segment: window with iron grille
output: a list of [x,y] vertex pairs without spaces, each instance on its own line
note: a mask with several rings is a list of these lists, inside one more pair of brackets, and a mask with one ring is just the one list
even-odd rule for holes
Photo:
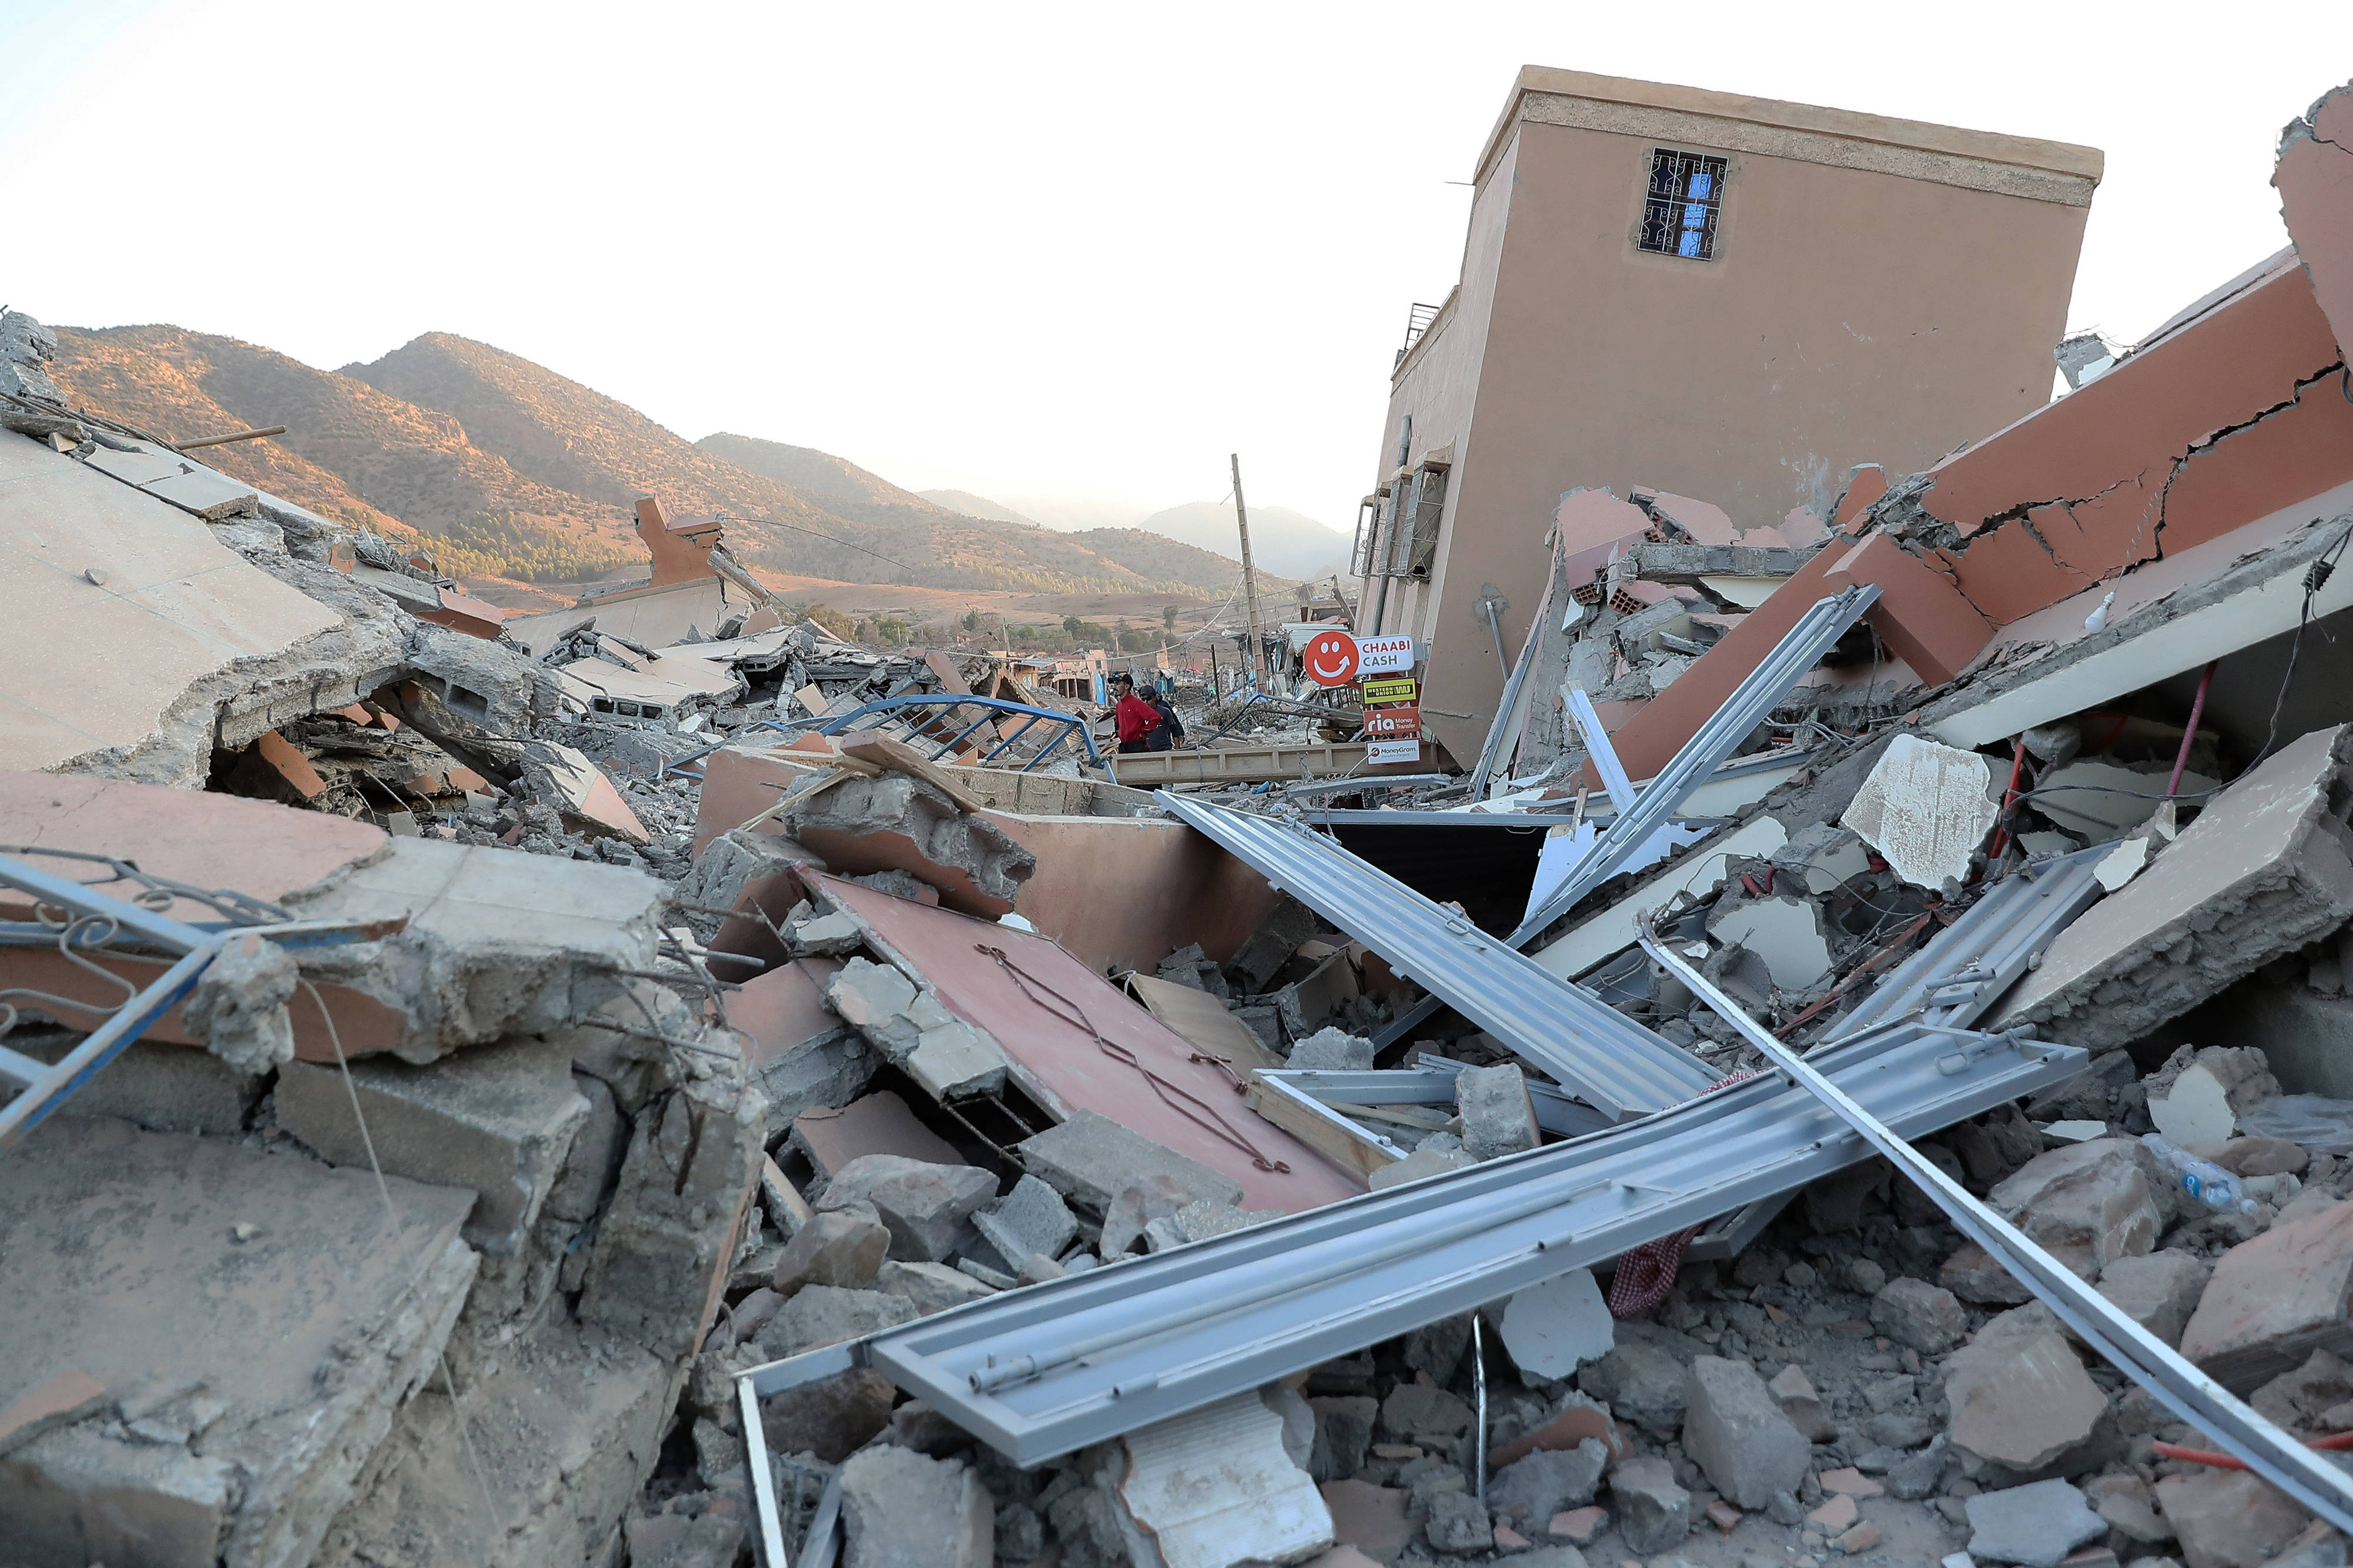
[[1351,575],[1360,578],[1373,576],[1379,529],[1388,503],[1385,493],[1366,498],[1361,504],[1351,563]]
[[1714,259],[1726,159],[1660,148],[1654,150],[1639,247],[1649,252],[1701,259]]
[[1450,470],[1444,468],[1426,468],[1418,471],[1410,528],[1401,575],[1426,580],[1430,575],[1436,552]]

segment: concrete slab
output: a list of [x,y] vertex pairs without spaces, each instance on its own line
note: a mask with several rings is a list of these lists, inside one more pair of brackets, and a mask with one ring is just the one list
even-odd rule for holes
[[2279,956],[2297,950],[2353,919],[2353,862],[2338,794],[2346,756],[2353,748],[2353,725],[2312,732],[2290,743],[2211,801],[2194,822],[2126,887],[2095,905],[2058,936],[2008,998],[1989,1028],[2032,1026],[2041,1037],[2094,1047],[2129,1044]]
[[166,711],[194,683],[244,658],[277,654],[342,622],[337,613],[248,563],[186,512],[24,437],[6,433],[0,440],[0,601],[10,607],[0,631],[0,767],[38,770],[95,751],[135,745],[157,730]]
[[1127,1434],[1119,1442],[1126,1470],[1116,1489],[1136,1562],[1156,1568],[1221,1568],[1243,1561],[1290,1562],[1319,1552],[1335,1542],[1333,1515],[1313,1480],[1288,1455],[1282,1446],[1283,1421],[1253,1391]]
[[472,1194],[389,1177],[390,1215],[372,1175],[216,1140],[149,1133],[118,1121],[58,1117],[37,1128],[9,1162],[9,1203],[0,1206],[0,1406],[70,1366],[88,1373],[128,1413],[149,1414],[201,1443],[155,1446],[113,1437],[89,1425],[52,1431],[0,1458],[0,1517],[9,1521],[11,1554],[29,1563],[135,1562],[210,1568],[220,1559],[268,1568],[306,1565],[398,1405],[428,1373],[471,1284],[477,1260],[458,1236]]
[[1717,942],[1742,945],[1763,960],[1776,987],[1791,994],[1811,986],[1829,973],[1833,963],[1812,902],[1796,898],[1774,897],[1736,905],[1715,920],[1709,932]]

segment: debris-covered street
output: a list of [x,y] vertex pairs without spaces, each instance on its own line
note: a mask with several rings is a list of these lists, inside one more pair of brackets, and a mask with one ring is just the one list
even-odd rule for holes
[[[1347,573],[1278,584],[1262,569],[1154,649],[1018,650],[1002,624],[926,639],[813,612],[755,558],[756,521],[637,496],[625,574],[530,609],[487,603],[417,534],[325,516],[69,387],[71,342],[22,307],[0,314],[0,1556],[4,1568],[1235,1568],[2325,1567],[2348,1563],[2353,1511],[2353,85],[2288,125],[2273,179],[2292,243],[2130,346],[2044,331],[2063,315],[2102,154],[2088,148],[1526,67],[1477,166],[1461,287],[1413,317]],[[1778,448],[1686,462],[1653,417],[1562,405],[1530,359],[1577,357],[1541,310],[1577,179],[1635,147],[1648,216],[1607,241],[1651,279],[1737,244],[1736,205],[1870,183],[1884,222],[1922,222],[1919,299],[1999,254],[2008,283],[1820,368],[1795,445],[1904,450],[1959,421],[1968,439],[1912,473],[1852,463],[1797,507],[1757,500]],[[1699,496],[1547,468],[1557,425],[1624,417],[1620,445]],[[1725,272],[1742,310],[1838,316],[1864,264],[1812,250],[1804,282]]]

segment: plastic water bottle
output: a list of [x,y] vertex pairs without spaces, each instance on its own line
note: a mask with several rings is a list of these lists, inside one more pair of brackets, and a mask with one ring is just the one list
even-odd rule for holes
[[2253,1214],[2258,1206],[2253,1199],[2242,1197],[2238,1178],[2216,1164],[2193,1155],[2154,1132],[2142,1135],[2140,1141],[2163,1164],[2177,1173],[2179,1184],[2193,1198],[2214,1211]]

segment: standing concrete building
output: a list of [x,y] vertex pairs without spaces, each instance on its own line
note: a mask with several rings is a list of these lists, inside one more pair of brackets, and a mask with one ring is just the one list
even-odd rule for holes
[[1426,644],[1424,710],[1430,731],[1459,761],[1475,758],[1504,682],[1503,662],[1518,653],[1545,584],[1546,532],[1562,493],[1576,488],[1644,486],[1710,500],[1742,528],[1778,524],[1799,505],[1827,519],[1853,465],[1909,473],[2047,402],[2083,232],[2104,157],[2089,148],[1532,66],[1523,69],[1480,157],[1459,283],[1435,312],[1418,306],[1393,374],[1376,490],[1361,511],[1355,568],[1364,582],[1365,630],[1413,634]]

